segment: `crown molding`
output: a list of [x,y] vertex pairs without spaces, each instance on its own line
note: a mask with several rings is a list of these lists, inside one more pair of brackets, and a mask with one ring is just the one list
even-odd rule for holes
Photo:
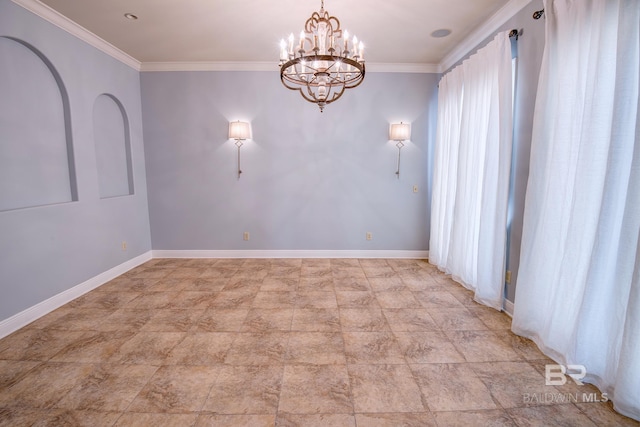
[[[140,71],[147,72],[189,71],[273,71],[277,72],[279,68],[276,61],[272,62],[144,62],[141,64]],[[405,73],[439,73],[439,66],[435,64],[396,63],[366,63],[366,71],[372,73],[382,72]]]
[[93,33],[53,9],[37,0],[11,0],[16,4],[33,13],[43,19],[67,32],[135,70],[140,71],[141,63],[137,60]]
[[205,61],[197,62],[144,62],[141,64],[140,71],[147,72],[185,71],[271,71],[278,72],[278,62],[236,62],[214,61],[209,62]]
[[375,73],[379,72],[400,73],[439,73],[439,64],[417,63],[366,63],[366,72],[370,72]]
[[479,45],[478,43],[493,35],[498,28],[517,13],[534,0],[511,0],[501,8],[493,15],[473,31],[451,51],[443,58],[439,65],[440,72],[445,72]]

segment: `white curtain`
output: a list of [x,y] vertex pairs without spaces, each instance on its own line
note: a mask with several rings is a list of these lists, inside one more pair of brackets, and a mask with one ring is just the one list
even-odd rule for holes
[[529,178],[525,206],[521,258],[516,290],[513,332],[532,338],[546,354],[563,364],[584,365],[587,372],[586,380],[595,384],[612,398],[617,411],[640,420],[640,134],[639,120],[640,38],[640,0],[545,0],[546,40],[535,111]]
[[440,81],[436,145],[435,150],[430,247],[429,261],[475,292],[475,300],[500,310],[503,303],[507,205],[512,143],[512,78],[511,45],[507,31],[497,35],[490,43],[443,77]]

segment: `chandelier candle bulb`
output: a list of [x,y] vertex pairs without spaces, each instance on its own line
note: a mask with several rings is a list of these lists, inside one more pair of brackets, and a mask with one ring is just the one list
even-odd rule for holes
[[364,45],[361,41],[359,44],[358,51],[360,60],[363,61],[364,59],[364,52],[363,54],[364,49]]

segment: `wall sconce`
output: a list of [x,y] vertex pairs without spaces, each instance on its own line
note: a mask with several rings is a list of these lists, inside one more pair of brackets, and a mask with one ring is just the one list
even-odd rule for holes
[[400,124],[391,124],[389,134],[389,139],[395,141],[398,148],[397,170],[395,173],[399,180],[400,170],[400,155],[401,149],[404,145],[403,141],[410,140],[411,135],[410,126],[409,124],[405,124],[401,122]]
[[240,177],[242,172],[241,170],[240,153],[240,149],[243,144],[243,140],[250,139],[250,124],[246,122],[237,121],[229,123],[229,139],[235,139],[235,144],[238,149],[238,180]]

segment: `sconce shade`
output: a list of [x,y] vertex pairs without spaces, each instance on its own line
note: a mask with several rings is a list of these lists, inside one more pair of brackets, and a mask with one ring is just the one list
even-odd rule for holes
[[250,139],[250,126],[248,122],[235,121],[229,123],[229,139],[243,140]]
[[400,141],[410,140],[411,137],[410,126],[409,124],[405,124],[401,122],[400,124],[391,124],[389,135],[389,140]]

